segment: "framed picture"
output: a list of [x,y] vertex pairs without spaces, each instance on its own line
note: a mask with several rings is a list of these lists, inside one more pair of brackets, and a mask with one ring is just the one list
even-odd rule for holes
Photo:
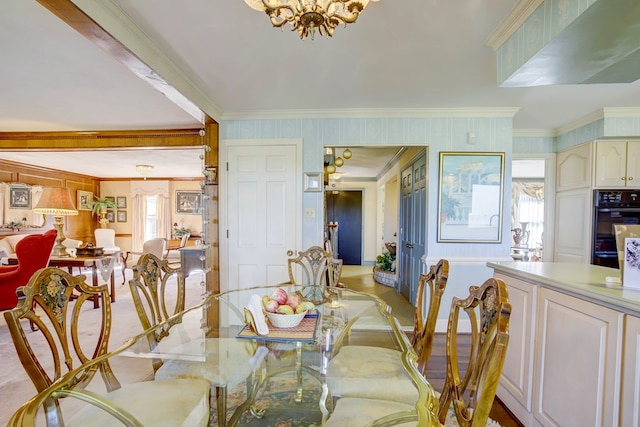
[[322,191],[322,187],[323,179],[321,173],[304,173],[304,191],[309,192],[317,192]]
[[31,188],[27,186],[19,186],[15,185],[10,187],[10,198],[9,209],[22,209],[31,210]]
[[[105,196],[105,200],[109,200],[109,201],[113,202],[114,206],[116,202],[116,201],[115,197],[111,196]],[[109,209],[111,209],[110,207]]]
[[437,242],[466,242],[501,243],[502,234],[502,215],[504,176],[504,153],[456,152],[440,152],[439,167],[440,171],[439,178],[438,211],[439,216]]
[[178,190],[176,193],[176,213],[181,214],[201,214],[201,191],[182,191]]
[[118,209],[121,209],[126,208],[126,196],[118,196],[116,199],[116,205]]
[[77,210],[91,211],[91,207],[87,204],[92,200],[93,200],[93,193],[88,191],[78,190],[77,193],[77,202],[76,206]]
[[115,214],[113,210],[108,210],[106,214],[106,217],[109,222],[115,222]]
[[125,210],[118,210],[117,213],[117,222],[127,222],[127,211]]

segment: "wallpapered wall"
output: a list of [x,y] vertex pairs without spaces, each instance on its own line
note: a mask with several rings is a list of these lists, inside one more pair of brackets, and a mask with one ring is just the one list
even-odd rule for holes
[[[512,139],[512,112],[498,117],[466,117],[386,118],[358,118],[235,120],[223,121],[220,127],[220,137],[224,144],[232,145],[234,140],[285,138],[302,138],[304,142],[303,151],[303,172],[317,172],[323,170],[323,146],[428,146],[429,185],[428,218],[436,218],[438,175],[438,153],[442,151],[505,152],[505,194],[510,194]],[[480,244],[436,243],[436,221],[429,221],[427,257],[435,259],[441,257],[462,258],[476,261],[509,257],[509,221],[502,221],[502,244]],[[323,216],[317,214],[314,221],[303,221],[303,246],[310,246],[323,240]],[[323,211],[322,193],[303,193],[302,208],[315,208],[318,213]],[[473,131],[476,136],[474,145],[467,144],[467,134]],[[509,200],[504,198],[503,211],[508,212]]]

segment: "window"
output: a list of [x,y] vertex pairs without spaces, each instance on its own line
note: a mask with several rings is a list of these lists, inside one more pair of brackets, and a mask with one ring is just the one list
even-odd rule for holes
[[145,202],[145,216],[144,237],[144,241],[148,241],[157,237],[157,196],[148,196],[144,198]]

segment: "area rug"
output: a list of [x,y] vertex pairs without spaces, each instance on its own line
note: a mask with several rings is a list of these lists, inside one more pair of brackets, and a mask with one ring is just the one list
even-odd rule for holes
[[[254,415],[251,410],[247,409],[243,411],[236,426],[292,427],[320,427],[322,423],[322,414],[319,407],[319,402],[321,394],[321,384],[314,378],[304,375],[303,384],[302,402],[295,402],[297,380],[292,372],[272,377],[266,380],[258,392],[253,406],[254,412],[263,414],[259,416]],[[246,384],[242,383],[227,392],[227,419],[228,421],[246,399]],[[213,411],[210,426],[218,426],[217,414]]]

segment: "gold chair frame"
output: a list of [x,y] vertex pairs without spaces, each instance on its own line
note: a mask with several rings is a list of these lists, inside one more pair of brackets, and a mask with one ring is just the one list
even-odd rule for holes
[[[463,300],[454,296],[448,322],[446,342],[446,355],[447,363],[445,384],[439,400],[438,417],[441,423],[444,423],[449,407],[453,406],[458,424],[462,427],[476,427],[485,426],[493,403],[505,358],[509,339],[508,328],[511,310],[506,283],[499,279],[490,278],[481,286],[472,286],[468,297]],[[457,333],[459,318],[462,313],[466,313],[470,321],[472,338],[469,361],[466,371],[462,372],[458,364]]]
[[[449,271],[449,264],[447,260],[441,259],[434,265],[430,269],[429,273],[419,275],[418,289],[416,298],[417,304],[415,315],[415,320],[413,334],[411,338],[411,344],[418,357],[418,370],[425,377],[428,363],[432,350],[435,331],[441,300],[445,290],[447,283]],[[425,287],[428,287],[429,303],[426,318],[423,313],[424,303]]]

